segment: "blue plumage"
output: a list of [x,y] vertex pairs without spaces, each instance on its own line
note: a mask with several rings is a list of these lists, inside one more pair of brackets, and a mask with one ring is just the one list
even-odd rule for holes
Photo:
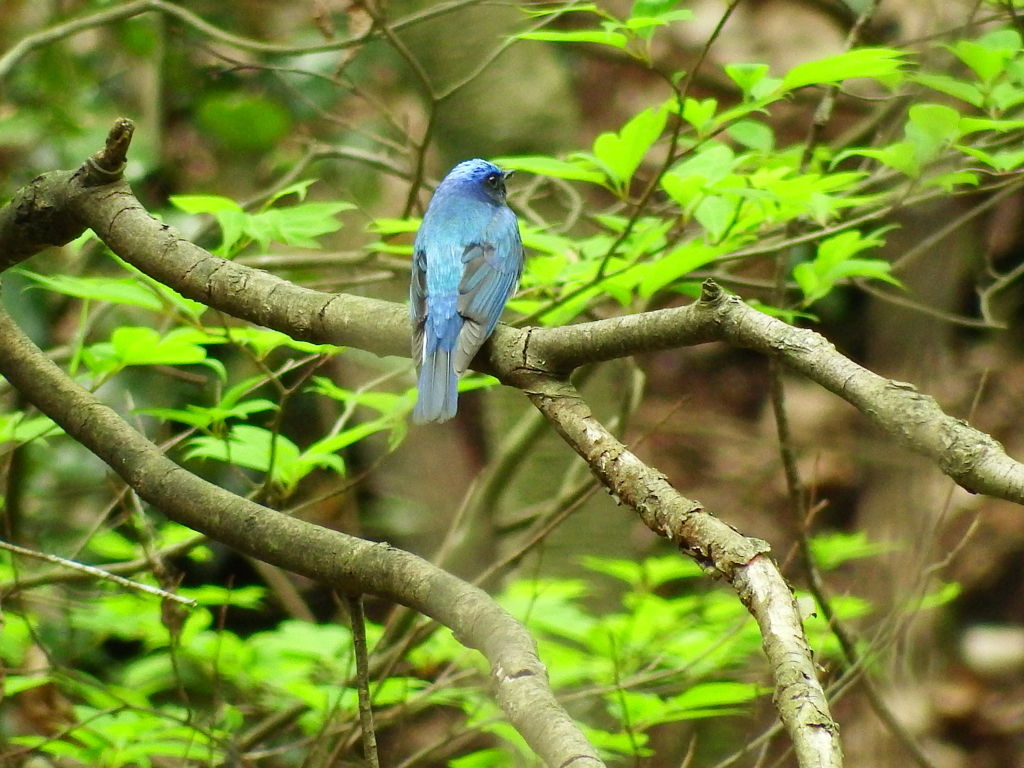
[[430,201],[414,243],[411,286],[412,355],[418,371],[418,399],[412,417],[417,423],[446,421],[455,415],[457,406],[457,382],[494,329],[508,299],[515,292],[522,270],[524,254],[516,216],[506,204],[505,181],[512,173],[478,158],[460,163],[441,182]]

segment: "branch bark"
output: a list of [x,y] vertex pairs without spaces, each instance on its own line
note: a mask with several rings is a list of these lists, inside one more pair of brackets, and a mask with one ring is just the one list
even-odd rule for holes
[[465,646],[478,650],[490,661],[493,694],[513,726],[549,766],[603,766],[595,751],[553,695],[531,633],[483,592],[414,555],[382,543],[373,543],[293,518],[240,497],[197,477],[176,464],[108,407],[73,381],[32,343],[7,314],[0,309],[0,373],[32,403],[88,449],[105,461],[138,495],[172,519],[244,553],[328,585],[343,593],[369,593],[405,605],[446,625]]

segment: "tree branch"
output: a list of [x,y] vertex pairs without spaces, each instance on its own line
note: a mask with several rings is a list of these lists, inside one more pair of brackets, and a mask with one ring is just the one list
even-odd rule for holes
[[6,313],[0,310],[0,372],[34,405],[107,464],[144,499],[172,519],[251,556],[328,585],[341,592],[367,592],[410,607],[449,627],[462,644],[480,651],[489,661],[495,698],[514,727],[551,768],[568,765],[602,766],[595,751],[553,695],[531,633],[483,592],[414,555],[382,543],[373,543],[298,520],[240,497],[198,477],[178,466],[107,406],[74,382],[33,344]]
[[702,508],[700,504],[680,495],[662,474],[648,466],[609,433],[569,382],[542,375],[535,377],[528,390],[531,401],[546,416],[566,442],[587,462],[591,469],[618,502],[635,509],[649,529],[670,540],[693,557],[710,573],[728,580],[759,625],[763,647],[775,677],[775,704],[793,741],[800,766],[823,768],[843,765],[837,725],[831,719],[825,694],[819,683],[793,595],[774,562],[764,554],[770,549],[766,542],[743,535]]

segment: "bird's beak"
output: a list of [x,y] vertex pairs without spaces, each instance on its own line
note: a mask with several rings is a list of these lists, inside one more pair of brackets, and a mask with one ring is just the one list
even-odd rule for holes
[[502,171],[502,176],[505,181],[514,175],[515,171],[514,169],[506,169]]

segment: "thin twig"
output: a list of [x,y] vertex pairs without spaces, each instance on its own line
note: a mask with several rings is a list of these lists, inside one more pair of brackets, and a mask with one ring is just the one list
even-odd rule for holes
[[0,539],[0,549],[5,549],[14,553],[59,565],[66,568],[89,574],[99,579],[111,581],[127,588],[179,603],[191,607],[197,607],[198,603],[194,600],[177,595],[158,588],[132,581],[99,568],[68,560],[55,555],[32,550],[4,541]]
[[364,607],[362,594],[345,594],[345,601],[349,610],[356,666],[359,709],[364,756],[372,768],[379,768],[379,762],[369,686],[369,670]]

